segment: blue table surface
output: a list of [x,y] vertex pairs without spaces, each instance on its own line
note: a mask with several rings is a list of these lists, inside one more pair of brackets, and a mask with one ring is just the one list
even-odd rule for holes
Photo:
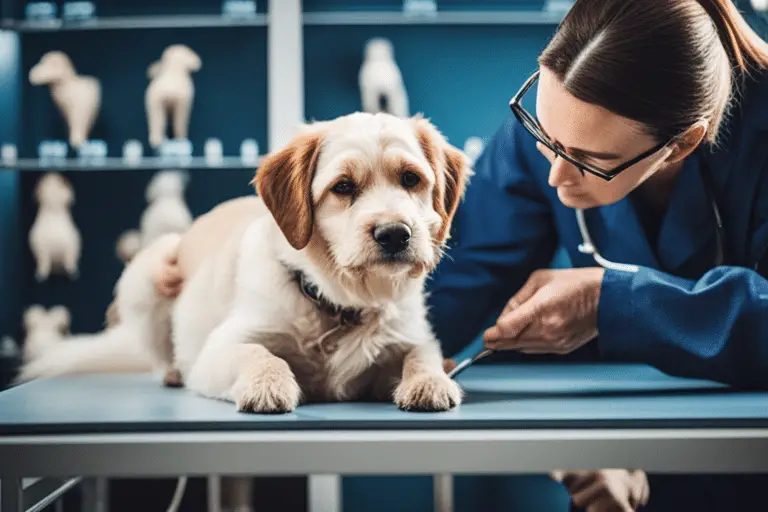
[[56,434],[191,431],[324,429],[355,429],[604,428],[659,428],[768,427],[768,392],[741,392],[711,382],[670,377],[650,367],[638,365],[562,365],[558,364],[488,365],[470,367],[457,378],[466,392],[465,402],[458,408],[444,413],[403,412],[390,403],[306,404],[289,414],[269,415],[236,412],[234,404],[198,396],[186,389],[167,389],[147,375],[107,375],[72,377],[35,381],[0,392],[0,435],[19,434]]

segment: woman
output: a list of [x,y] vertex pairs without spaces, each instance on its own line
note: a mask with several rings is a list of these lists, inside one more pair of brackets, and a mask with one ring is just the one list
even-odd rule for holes
[[[768,46],[751,30],[730,0],[577,0],[539,59],[539,68],[510,102],[513,113],[478,159],[474,176],[454,224],[452,247],[432,280],[430,304],[435,328],[447,353],[454,353],[483,330],[492,314],[497,316],[482,337],[487,348],[533,354],[570,354],[570,359],[598,355],[602,360],[646,363],[675,376],[710,379],[740,387],[768,387],[768,241],[768,80],[763,70],[768,66]],[[547,270],[558,246],[566,248],[574,269]],[[528,112],[521,104],[537,89],[535,112]]]

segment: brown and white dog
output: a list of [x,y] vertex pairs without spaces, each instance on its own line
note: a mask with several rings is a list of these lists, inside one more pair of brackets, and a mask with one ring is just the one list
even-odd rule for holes
[[[453,217],[471,173],[469,160],[460,150],[449,144],[430,122],[418,116],[405,119],[385,114],[357,113],[307,125],[287,146],[267,156],[253,181],[259,196],[233,199],[200,216],[179,240],[163,239],[145,249],[153,258],[138,258],[127,266],[115,293],[117,324],[107,329],[136,333],[137,316],[153,314],[150,324],[167,323],[167,328],[140,329],[150,347],[152,361],[167,373],[177,368],[185,386],[199,394],[233,402],[239,411],[288,412],[303,402],[366,399],[393,400],[401,409],[439,411],[457,406],[463,397],[459,386],[444,373],[442,352],[427,320],[424,290],[425,280],[441,259]],[[88,372],[88,365],[59,357],[58,350],[77,350],[67,342],[23,367],[22,379]],[[169,309],[167,298],[148,286],[158,265],[174,259],[185,283]],[[155,302],[171,315],[167,319],[156,316]],[[129,281],[132,266],[144,263],[142,271]],[[56,364],[56,358],[70,362],[68,369]],[[162,347],[171,337],[172,351]]]

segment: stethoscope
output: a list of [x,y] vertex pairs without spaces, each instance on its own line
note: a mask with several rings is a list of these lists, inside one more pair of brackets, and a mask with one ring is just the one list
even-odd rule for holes
[[[726,262],[725,251],[725,242],[724,229],[719,207],[717,203],[714,191],[714,182],[710,168],[702,161],[699,167],[705,192],[715,221],[716,231],[716,247],[715,266],[721,266]],[[575,213],[582,240],[578,247],[579,252],[591,255],[596,262],[603,268],[625,272],[636,273],[639,269],[638,265],[614,262],[603,257],[597,249],[590,236],[583,209],[575,209]],[[484,349],[478,353],[459,362],[448,374],[449,378],[454,378],[473,363],[494,353],[492,349]]]

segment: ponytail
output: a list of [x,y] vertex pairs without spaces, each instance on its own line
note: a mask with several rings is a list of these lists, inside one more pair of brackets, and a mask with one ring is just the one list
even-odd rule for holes
[[768,45],[751,27],[738,10],[732,0],[698,0],[699,4],[703,7],[715,24],[721,41],[730,60],[732,68],[739,74],[744,75],[755,69],[759,70],[768,68]]

